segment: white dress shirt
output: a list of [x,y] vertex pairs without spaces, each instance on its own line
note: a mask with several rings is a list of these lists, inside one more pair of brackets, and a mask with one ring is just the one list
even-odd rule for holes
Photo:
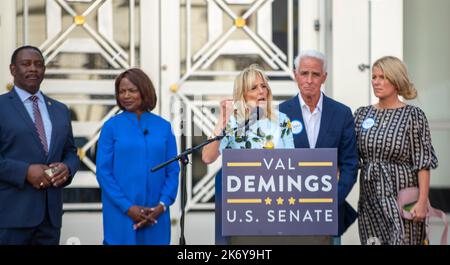
[[311,148],[315,148],[318,136],[320,129],[320,125],[321,117],[323,102],[323,95],[321,92],[319,100],[312,113],[309,107],[305,102],[302,97],[300,93],[298,95],[302,112],[303,120],[304,120],[304,124],[310,147]]

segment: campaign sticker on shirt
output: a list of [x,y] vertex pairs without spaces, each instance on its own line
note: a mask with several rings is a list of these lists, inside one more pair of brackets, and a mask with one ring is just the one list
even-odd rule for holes
[[374,127],[375,121],[373,118],[368,118],[364,120],[362,124],[362,126],[364,129],[368,129],[372,127],[373,125]]
[[292,120],[291,123],[292,128],[292,132],[293,134],[297,134],[301,133],[302,129],[303,131],[303,126],[301,122],[297,120]]

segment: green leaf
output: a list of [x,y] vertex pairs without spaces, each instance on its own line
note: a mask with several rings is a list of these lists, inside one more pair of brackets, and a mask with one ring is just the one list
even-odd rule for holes
[[282,131],[281,138],[283,138],[285,134],[285,131],[287,130],[283,129]]
[[254,142],[260,142],[261,140],[261,138],[255,137],[253,137],[252,140]]
[[273,136],[272,135],[268,135],[264,138],[268,141],[269,141],[273,139]]
[[249,141],[247,141],[245,145],[246,149],[251,149],[252,147],[251,142]]

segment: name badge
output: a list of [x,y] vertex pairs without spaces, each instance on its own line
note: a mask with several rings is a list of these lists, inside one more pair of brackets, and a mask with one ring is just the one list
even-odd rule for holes
[[303,129],[303,127],[302,123],[298,120],[292,120],[291,123],[292,129],[292,133],[296,135],[297,134],[301,133]]
[[368,129],[374,126],[375,122],[376,121],[372,118],[368,118],[364,120],[362,124],[362,126],[364,129]]

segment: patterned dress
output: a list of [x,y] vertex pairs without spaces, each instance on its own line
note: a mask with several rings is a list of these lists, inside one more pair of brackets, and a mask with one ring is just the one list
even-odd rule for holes
[[266,149],[295,148],[291,125],[289,118],[284,113],[278,112],[274,116],[278,118],[272,120],[265,118],[255,122],[245,130],[236,130],[240,125],[232,114],[226,126],[227,135],[222,140],[219,149],[221,151],[226,148],[237,149]]
[[377,109],[372,106],[362,107],[355,112],[355,125],[358,149],[360,157],[360,196],[358,206],[359,217],[358,221],[361,244],[368,244],[377,243],[393,245],[410,244],[423,244],[426,234],[424,222],[415,222],[401,218],[396,202],[398,191],[407,187],[418,187],[418,171],[422,169],[433,169],[437,167],[438,161],[431,140],[429,126],[425,115],[421,109],[410,105],[395,109]]

